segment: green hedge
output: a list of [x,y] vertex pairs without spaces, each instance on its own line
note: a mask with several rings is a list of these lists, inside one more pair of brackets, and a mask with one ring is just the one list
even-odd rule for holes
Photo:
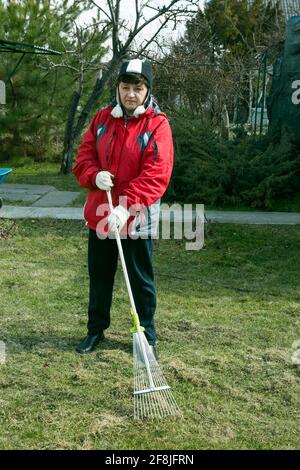
[[185,117],[172,117],[171,122],[173,132],[175,151],[175,164],[171,183],[166,194],[165,199],[183,202],[202,203],[215,206],[236,206],[240,205],[271,209],[276,201],[289,198],[299,191],[300,185],[300,150],[291,141],[287,133],[282,136],[280,141],[271,141],[268,136],[257,137],[242,135],[232,140],[223,140],[211,129],[203,126],[201,122]]

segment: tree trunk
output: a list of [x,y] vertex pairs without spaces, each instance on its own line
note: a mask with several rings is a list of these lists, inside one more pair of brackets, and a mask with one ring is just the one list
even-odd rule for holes
[[224,103],[222,108],[221,115],[221,135],[223,139],[228,140],[229,140],[230,136],[230,128],[229,117],[227,108],[225,104]]
[[73,133],[74,126],[74,122],[76,114],[77,107],[81,96],[76,90],[71,98],[68,116],[65,128],[63,153],[60,171],[61,174],[70,174],[72,168],[72,164],[73,158],[72,158],[74,146],[74,131]]
[[117,57],[113,58],[108,69],[106,71],[101,78],[97,78],[94,88],[78,118],[77,125],[75,122],[76,110],[81,96],[78,92],[74,92],[71,100],[68,117],[65,130],[64,147],[60,172],[62,174],[71,174],[73,159],[73,154],[76,142],[79,137],[91,110],[101,95],[107,82],[112,76],[124,54],[120,53]]

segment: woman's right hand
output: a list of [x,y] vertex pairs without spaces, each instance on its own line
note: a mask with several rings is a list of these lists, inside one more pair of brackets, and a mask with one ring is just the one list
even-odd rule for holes
[[100,171],[97,175],[95,181],[96,186],[100,189],[104,191],[110,191],[113,186],[112,178],[115,176],[110,173],[111,172],[105,171]]

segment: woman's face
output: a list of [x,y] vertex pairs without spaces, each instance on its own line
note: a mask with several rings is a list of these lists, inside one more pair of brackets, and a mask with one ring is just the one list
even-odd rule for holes
[[127,114],[132,115],[137,107],[143,104],[147,95],[147,90],[148,92],[147,86],[143,83],[134,84],[126,83],[121,81],[119,84],[119,94],[121,102]]

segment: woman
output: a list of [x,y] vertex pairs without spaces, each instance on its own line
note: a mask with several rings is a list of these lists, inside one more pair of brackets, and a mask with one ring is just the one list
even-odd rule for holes
[[[114,103],[100,110],[91,122],[79,148],[75,166],[73,172],[81,186],[89,188],[84,215],[89,230],[88,259],[90,286],[87,329],[88,334],[75,349],[80,353],[91,352],[104,337],[104,330],[109,327],[114,278],[117,266],[118,252],[116,242],[111,236],[117,228],[121,233],[124,254],[137,311],[148,341],[155,351],[156,335],[154,320],[156,305],[156,296],[152,263],[153,239],[158,229],[160,199],[166,190],[171,176],[173,164],[173,144],[171,131],[166,115],[161,113],[151,94],[152,86],[152,73],[151,64],[147,61],[136,59],[123,62],[119,72]],[[108,217],[107,190],[111,190],[114,209]]]

